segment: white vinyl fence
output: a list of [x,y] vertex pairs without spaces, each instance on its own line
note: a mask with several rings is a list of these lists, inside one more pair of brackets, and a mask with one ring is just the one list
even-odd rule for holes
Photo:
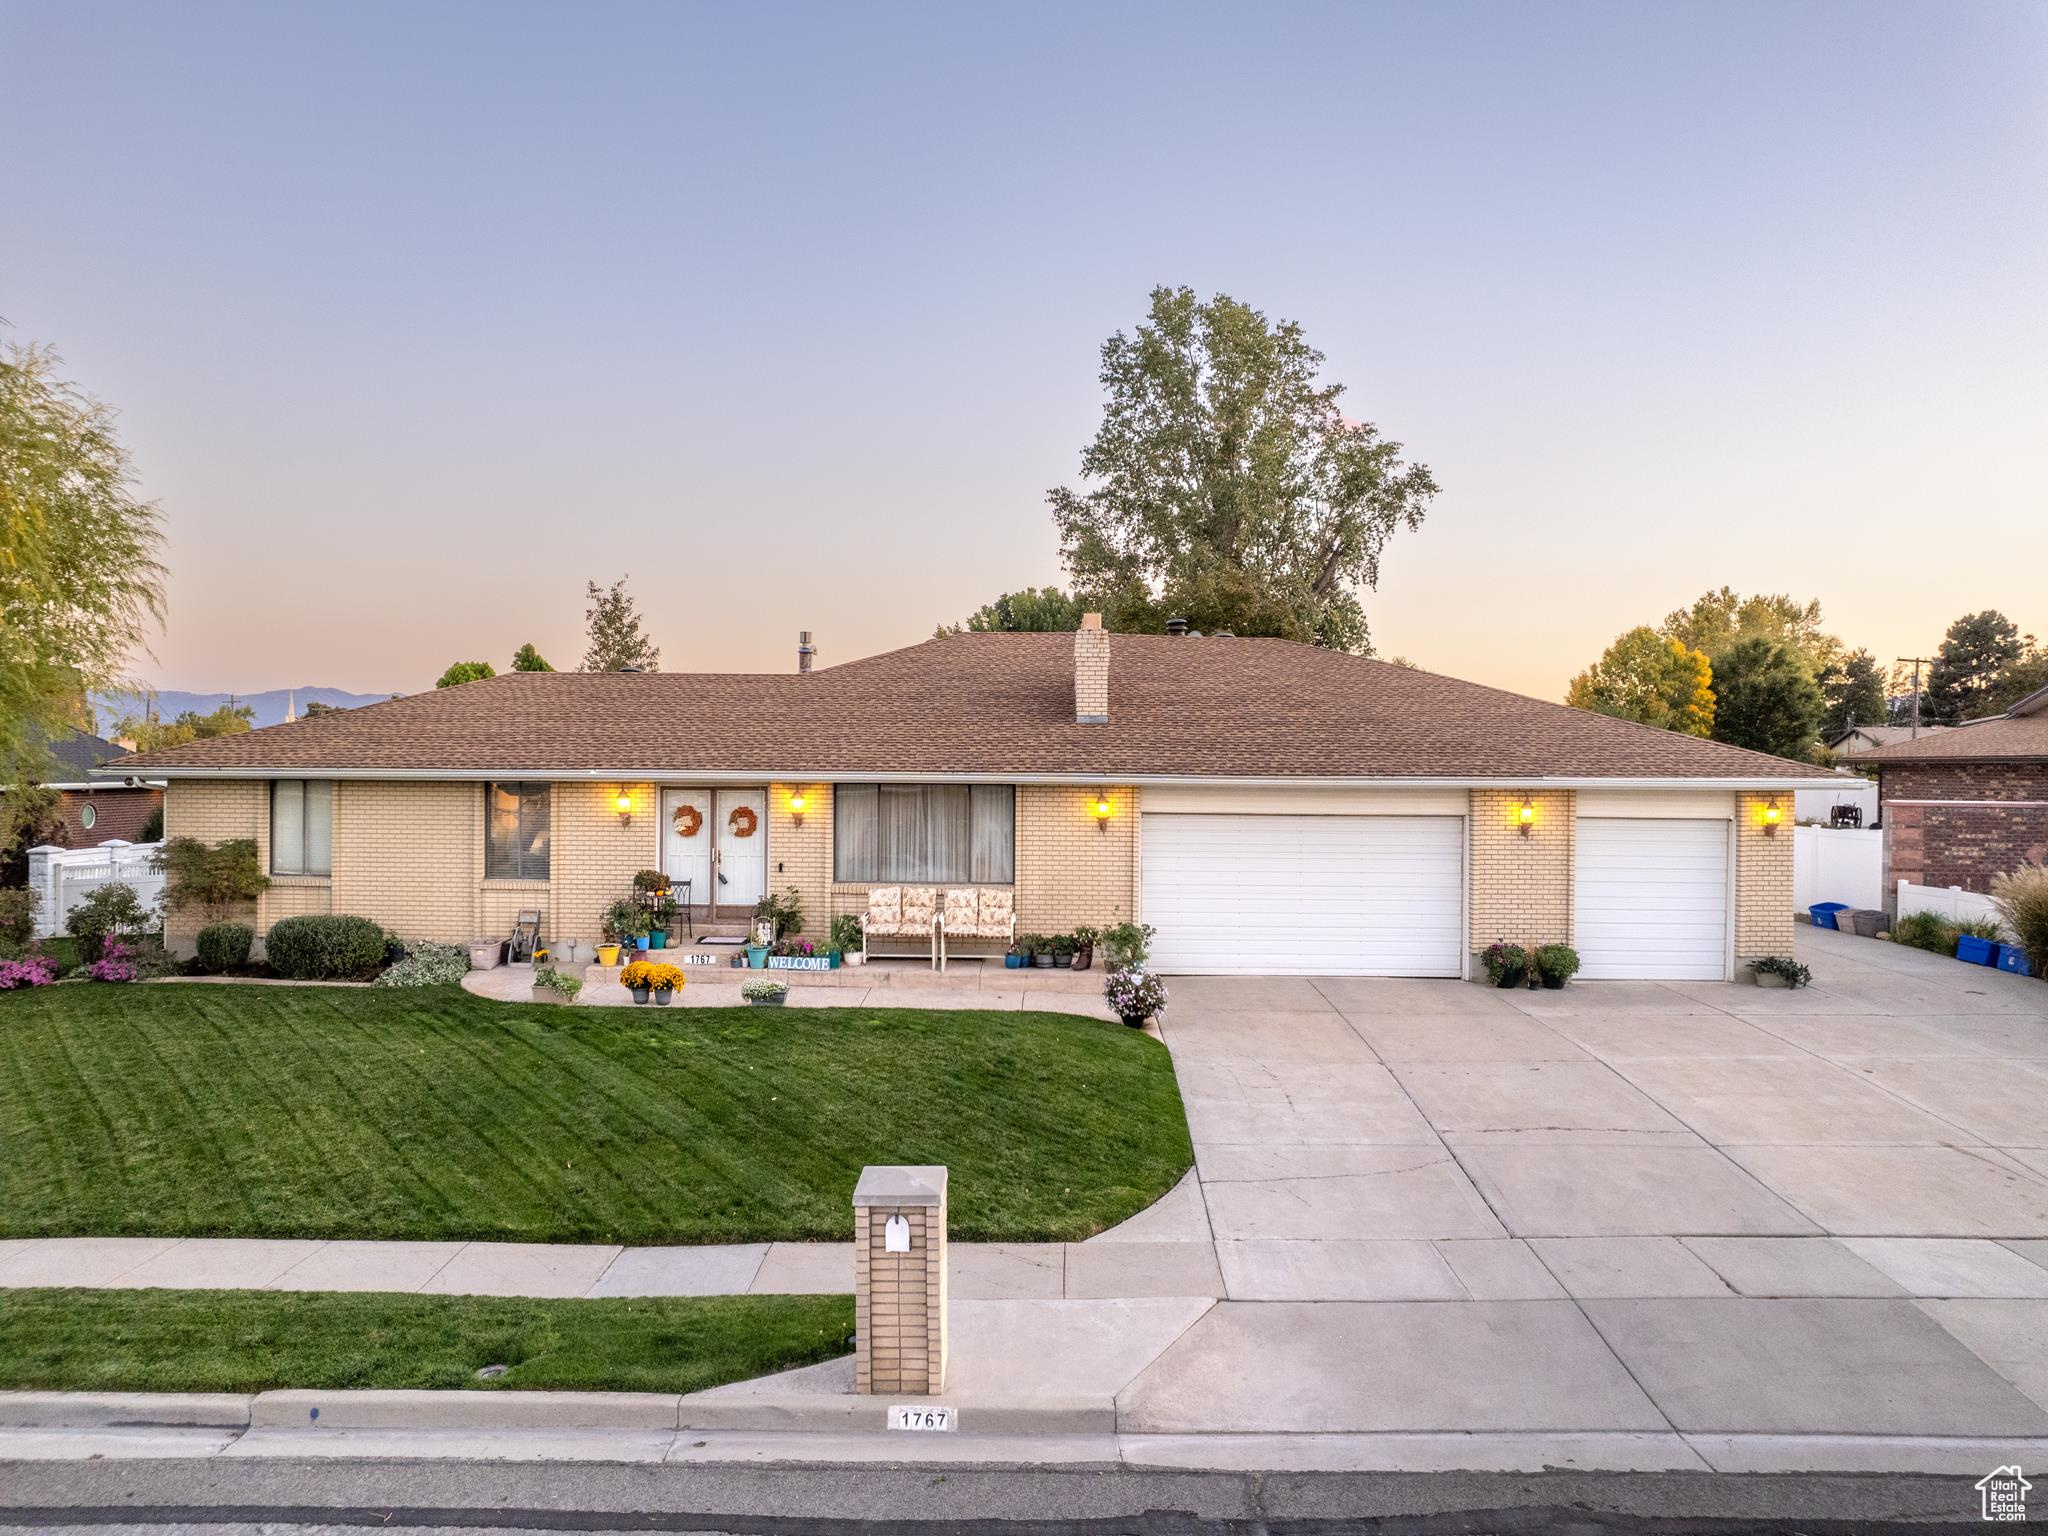
[[1838,787],[1826,789],[1800,789],[1795,792],[1795,820],[1799,822],[1826,822],[1837,805],[1853,805],[1862,812],[1862,827],[1871,828],[1877,823],[1879,811],[1878,786],[1873,780],[1844,774]]
[[1954,921],[1978,918],[1998,919],[1997,910],[1990,897],[1955,887],[1942,888],[1928,887],[1902,880],[1898,883],[1897,916],[1901,918],[1919,912],[1932,912]]
[[165,883],[164,875],[154,867],[154,857],[161,844],[132,844],[114,840],[94,848],[73,850],[46,844],[29,850],[29,885],[42,893],[36,916],[36,937],[47,937],[64,932],[65,918],[82,899],[98,888],[118,882],[132,887],[145,907],[153,906],[161,897]]
[[1802,913],[1818,902],[1840,902],[1857,909],[1879,909],[1884,905],[1883,832],[1875,829],[1841,829],[1818,825],[1802,825],[1793,827],[1795,909]]

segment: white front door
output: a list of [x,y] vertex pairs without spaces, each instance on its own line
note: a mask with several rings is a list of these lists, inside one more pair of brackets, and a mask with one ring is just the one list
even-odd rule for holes
[[715,899],[720,908],[736,908],[748,913],[766,892],[767,795],[765,789],[720,789],[714,792],[714,805],[718,880]]
[[1677,819],[1580,817],[1575,824],[1575,936],[1583,979],[1727,980],[1730,947],[1728,878],[1730,822],[1725,819]]
[[1167,973],[1427,976],[1458,977],[1463,967],[1463,818],[1455,816],[1394,816],[1146,813],[1142,818],[1142,918],[1158,930],[1152,946],[1153,965]]
[[667,789],[662,792],[661,803],[663,819],[663,872],[678,886],[677,899],[683,901],[682,882],[690,882],[687,900],[691,906],[704,907],[711,901],[711,854],[713,839],[711,791],[704,789]]

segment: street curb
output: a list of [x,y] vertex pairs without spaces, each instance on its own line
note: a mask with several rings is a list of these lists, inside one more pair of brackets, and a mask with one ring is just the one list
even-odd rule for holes
[[30,1392],[0,1392],[0,1428],[55,1428],[194,1427],[242,1429],[250,1426],[252,1397],[246,1394]]

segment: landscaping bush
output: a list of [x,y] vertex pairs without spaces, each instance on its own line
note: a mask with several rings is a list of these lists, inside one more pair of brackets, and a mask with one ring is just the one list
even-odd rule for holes
[[56,979],[57,967],[54,961],[37,953],[21,959],[0,959],[0,990],[15,990],[49,985]]
[[387,987],[427,987],[458,983],[470,967],[468,951],[464,946],[418,942],[405,951],[404,956],[377,978],[377,985]]
[[99,960],[108,940],[134,938],[154,926],[154,913],[141,902],[136,890],[123,883],[115,882],[100,887],[83,898],[66,917],[66,929],[75,942],[79,964],[89,966]]
[[1581,960],[1576,950],[1569,945],[1552,943],[1537,947],[1534,952],[1534,961],[1539,974],[1546,983],[1554,982],[1560,984],[1567,982],[1580,970]]
[[831,931],[832,947],[840,950],[844,955],[859,952],[864,950],[864,932],[859,918],[851,914],[842,914],[833,920]]
[[2036,976],[2048,978],[2048,866],[2035,864],[1995,877],[1992,883],[1992,895],[2000,913],[2003,926],[2026,956],[2030,967]]
[[36,911],[40,903],[40,892],[26,888],[0,889],[0,943],[19,949],[26,946],[33,936]]
[[1097,939],[1106,952],[1106,967],[1111,970],[1142,967],[1149,956],[1149,943],[1156,933],[1152,925],[1129,922],[1124,922],[1101,929]]
[[310,915],[283,919],[271,928],[265,941],[269,965],[282,977],[305,980],[368,979],[380,969],[385,959],[385,932],[378,924],[362,917]]
[[199,965],[207,972],[219,974],[241,969],[247,965],[254,938],[253,929],[245,924],[225,922],[210,925],[200,930],[196,937],[196,954]]
[[1481,959],[1489,982],[1497,986],[1513,987],[1519,985],[1526,976],[1531,964],[1531,954],[1522,946],[1504,941],[1495,941],[1482,952]]
[[1919,912],[1902,917],[1893,924],[1891,932],[1895,942],[1950,957],[1955,955],[1959,931],[1953,922],[1932,912]]
[[170,911],[180,911],[189,906],[202,906],[211,920],[224,922],[236,908],[253,902],[268,885],[254,839],[232,839],[211,847],[191,837],[178,837],[163,844],[155,860],[166,876],[165,904]]

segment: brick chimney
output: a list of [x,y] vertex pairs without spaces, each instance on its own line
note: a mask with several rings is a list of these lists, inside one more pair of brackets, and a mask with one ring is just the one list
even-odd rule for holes
[[1074,689],[1076,722],[1082,724],[1100,724],[1109,722],[1109,667],[1110,645],[1099,613],[1083,614],[1074,642]]

